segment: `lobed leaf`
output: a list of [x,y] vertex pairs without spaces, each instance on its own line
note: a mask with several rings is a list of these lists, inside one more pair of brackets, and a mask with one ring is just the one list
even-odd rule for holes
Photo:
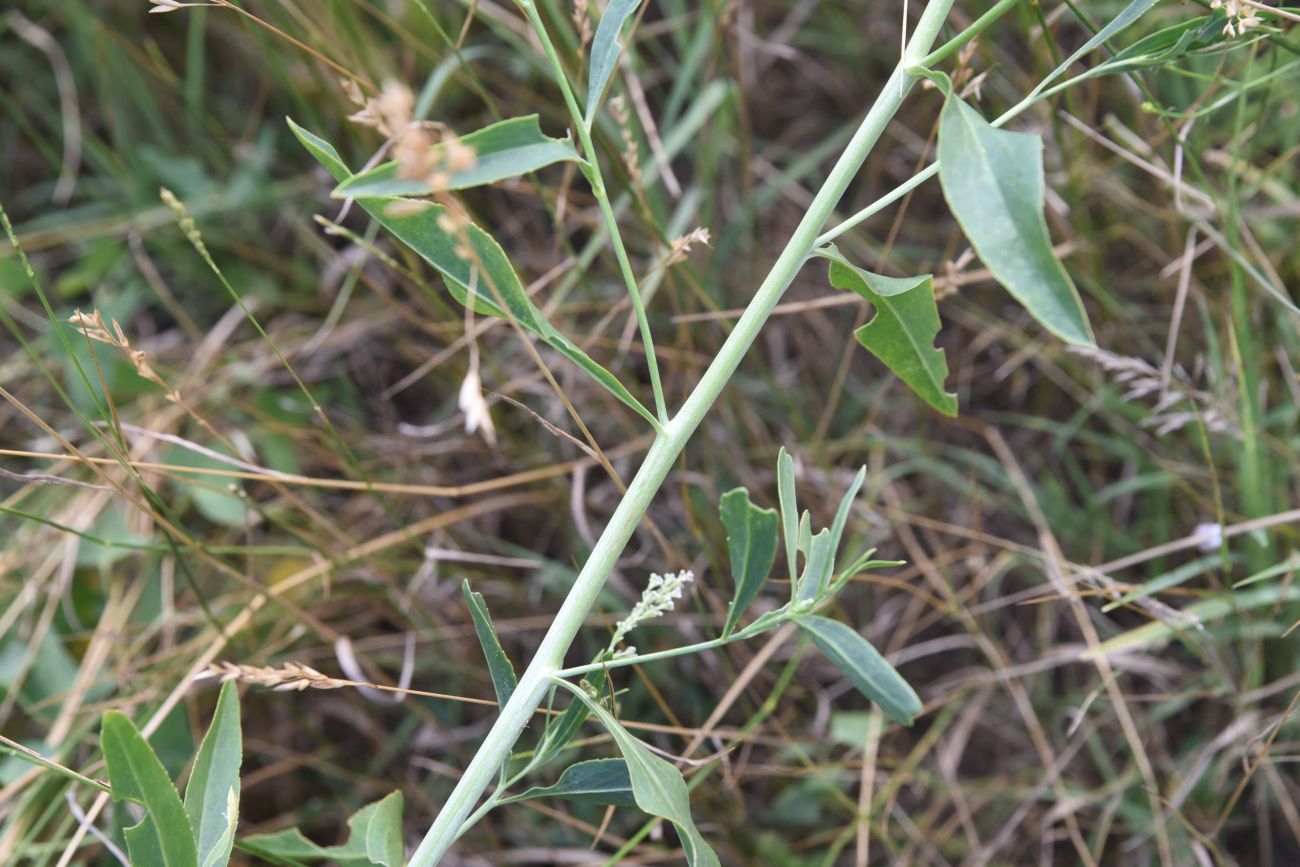
[[846,677],[858,690],[875,703],[889,716],[903,725],[910,726],[923,707],[915,691],[875,648],[855,630],[838,621],[814,615],[801,615],[793,618],[796,623],[812,640],[817,647]]
[[466,579],[462,584],[462,591],[471,615],[476,633],[486,658],[490,674],[499,703],[504,706],[515,690],[517,683],[516,673],[510,660],[499,641],[482,595],[470,590],[469,583]]
[[235,682],[227,682],[222,686],[212,721],[202,741],[185,791],[184,806],[195,834],[199,867],[224,867],[230,859],[237,824],[242,756],[242,741],[238,690]]
[[533,787],[518,795],[502,799],[502,804],[545,797],[552,797],[583,803],[623,806],[636,806],[627,762],[623,759],[597,759],[575,763],[565,769],[556,783],[546,787]]
[[154,867],[199,867],[194,833],[177,790],[153,750],[128,717],[117,711],[107,711],[102,718],[101,745],[115,802],[127,800],[143,805],[146,814],[140,822],[123,830],[132,864]]
[[[416,211],[401,209],[394,213],[391,206],[404,200],[393,197],[363,197],[356,200],[368,213],[439,272],[450,293],[464,306],[472,304],[476,313],[512,319],[525,330],[534,334],[583,370],[613,395],[658,428],[658,420],[616,377],[558,331],[532,302],[500,245],[486,232],[470,221],[462,234],[446,232],[438,223],[447,210],[444,206],[423,202]],[[352,176],[333,146],[289,120],[290,127],[307,150],[341,183]],[[462,258],[463,243],[467,243],[472,256]]]
[[606,87],[612,75],[622,47],[618,39],[625,22],[640,5],[641,0],[612,0],[607,5],[595,32],[591,48],[585,116],[586,125],[590,127]]
[[1044,213],[1044,176],[1041,138],[1030,134],[997,129],[951,92],[941,113],[938,146],[940,183],[949,206],[980,258],[997,280],[1049,331],[1071,344],[1095,346],[1088,319],[1076,288],[1052,248]]
[[720,516],[727,533],[728,550],[735,587],[734,594],[723,629],[723,637],[729,636],[746,608],[750,604],[770,572],[775,560],[778,534],[778,516],[775,510],[758,507],[753,504],[746,489],[736,488],[723,495],[720,501]]
[[[498,121],[459,139],[460,144],[475,149],[476,159],[474,166],[454,173],[440,189],[459,190],[487,185],[532,172],[558,162],[582,160],[569,140],[549,137],[541,131],[537,114]],[[422,179],[400,178],[397,162],[392,161],[348,178],[331,193],[336,198],[415,196],[426,195],[435,191]],[[434,165],[441,164],[445,144],[434,145]]]
[[822,254],[830,259],[829,274],[831,285],[838,289],[853,291],[872,304],[876,312],[872,319],[853,333],[858,342],[885,364],[919,396],[935,409],[949,417],[957,414],[957,397],[944,389],[948,368],[945,353],[934,345],[940,324],[931,275],[897,279],[875,274],[854,266],[832,245]]

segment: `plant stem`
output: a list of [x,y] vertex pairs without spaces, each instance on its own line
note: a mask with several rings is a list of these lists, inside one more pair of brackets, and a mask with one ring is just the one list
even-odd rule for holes
[[677,415],[664,425],[569,592],[515,690],[410,861],[410,867],[435,866],[454,841],[464,821],[501,766],[547,692],[587,614],[648,507],[685,446],[734,373],[777,303],[813,250],[818,233],[901,104],[913,80],[904,70],[916,64],[933,44],[954,0],[932,0],[922,15],[903,56],[747,308]]
[[589,128],[578,105],[565,71],[534,2],[530,0],[518,0],[535,31],[551,66],[583,148],[587,171],[585,172],[601,211],[620,270],[625,282],[641,336],[655,402],[656,414],[661,425],[668,422],[667,409],[649,323],[634,273],[619,231]]

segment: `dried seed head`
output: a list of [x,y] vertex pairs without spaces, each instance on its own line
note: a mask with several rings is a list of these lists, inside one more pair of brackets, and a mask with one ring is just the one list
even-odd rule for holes
[[218,678],[221,682],[238,681],[270,688],[276,691],[302,691],[306,689],[334,689],[353,686],[353,682],[329,677],[301,663],[287,662],[279,669],[226,662],[209,664],[208,669],[199,677],[208,678]]
[[161,387],[167,392],[166,397],[173,402],[180,402],[180,394],[169,387],[148,362],[148,356],[144,351],[133,348],[117,320],[111,320],[111,330],[97,309],[88,315],[77,309],[69,319],[74,328],[88,339],[107,344],[117,348],[125,354],[139,376]]
[[589,0],[575,0],[571,17],[579,38],[579,53],[590,43],[593,36],[589,13]]
[[710,233],[708,229],[703,227],[697,227],[689,233],[671,241],[669,251],[666,257],[665,265],[672,265],[685,260],[695,244],[710,245]]

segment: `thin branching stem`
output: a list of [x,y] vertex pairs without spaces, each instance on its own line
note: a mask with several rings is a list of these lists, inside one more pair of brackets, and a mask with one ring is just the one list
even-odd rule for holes
[[555,48],[534,3],[529,0],[522,0],[519,4],[525,12],[541,43],[561,91],[583,149],[587,176],[600,209],[637,321],[643,345],[656,408],[656,415],[661,425],[668,422],[668,413],[650,327],[644,304],[633,269],[619,230],[591,134]]
[[510,754],[512,747],[553,684],[553,679],[595,600],[643,516],[685,446],[731,378],[773,310],[814,249],[817,235],[897,111],[913,80],[905,70],[919,64],[933,44],[955,0],[933,0],[925,9],[901,60],[830,173],[747,308],[677,415],[665,424],[597,542],[512,695],[409,862],[410,867],[431,867],[439,862],[461,831],[465,821]]

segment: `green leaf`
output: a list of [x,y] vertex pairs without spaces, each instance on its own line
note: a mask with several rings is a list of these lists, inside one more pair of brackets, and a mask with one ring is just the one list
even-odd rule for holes
[[947,203],[981,260],[999,282],[1049,331],[1071,344],[1095,346],[1087,316],[1075,286],[1051,246],[1044,211],[1044,177],[1041,138],[1031,134],[997,129],[954,94],[949,95],[941,114],[938,147],[940,181]]
[[808,602],[818,599],[828,584],[834,563],[834,550],[832,546],[832,535],[830,529],[824,529],[810,538],[807,548],[808,552],[803,573],[799,578],[795,602]]
[[147,814],[139,823],[123,830],[132,864],[144,867],[197,867],[198,861],[194,834],[177,790],[152,749],[129,719],[118,711],[107,711],[102,720],[101,745],[115,802],[129,800],[144,806]]
[[720,501],[720,517],[727,531],[727,542],[735,591],[722,632],[723,638],[730,635],[743,612],[751,602],[771,570],[775,559],[778,534],[778,516],[775,510],[758,507],[753,504],[746,489],[736,488],[723,495]]
[[491,621],[490,615],[482,595],[470,590],[469,583],[466,579],[462,584],[462,591],[471,615],[478,638],[486,658],[496,694],[500,705],[505,706],[517,686],[517,677],[512,664],[501,644]]
[[876,312],[872,320],[856,330],[854,335],[858,342],[885,364],[919,396],[935,409],[949,417],[957,414],[956,394],[946,392],[944,386],[948,371],[945,353],[934,345],[940,324],[931,275],[905,278],[886,277],[857,268],[847,261],[832,245],[822,254],[830,259],[829,278],[834,288],[853,291],[872,304]]
[[1089,78],[1131,72],[1142,69],[1163,67],[1189,54],[1218,50],[1229,39],[1223,32],[1223,18],[1217,14],[1190,19],[1148,35],[1120,51],[1109,59],[1082,73],[1073,80],[1080,81]]
[[346,844],[333,846],[320,846],[307,839],[296,827],[269,834],[257,835],[241,840],[241,846],[264,857],[300,860],[328,860],[347,867],[374,864],[384,867],[402,867],[406,861],[401,829],[403,797],[400,791],[394,791],[382,799],[360,809],[347,820],[349,834]]
[[641,0],[612,0],[606,7],[599,23],[592,43],[588,79],[588,90],[585,117],[586,125],[590,127],[608,82],[613,72],[622,48],[619,37],[625,22],[640,5]]
[[388,867],[402,867],[405,862],[405,849],[402,837],[403,794],[399,791],[394,791],[378,802],[364,808],[352,817],[348,824],[351,831],[350,842],[359,835],[364,837],[366,855],[371,863]]
[[[537,749],[537,753],[529,767],[540,767],[553,758],[572,740],[589,715],[586,705],[582,702],[576,700],[571,702],[557,720],[548,723]],[[605,690],[607,677],[603,668],[590,673],[586,680],[597,695]]]
[[576,763],[565,769],[555,784],[545,787],[533,787],[518,795],[502,799],[502,804],[545,797],[553,797],[583,803],[623,806],[636,806],[627,761],[622,759],[598,759]]
[[854,479],[840,501],[831,529],[831,550],[833,554],[837,554],[851,511],[853,503],[865,481],[866,467],[862,466],[859,470]]
[[818,648],[849,680],[858,690],[875,703],[889,716],[903,725],[910,726],[923,707],[915,691],[869,642],[856,631],[841,622],[820,616],[804,615],[794,617],[795,622],[811,639]]
[[617,744],[626,761],[636,806],[646,813],[666,819],[674,824],[684,847],[689,867],[721,867],[717,856],[699,832],[690,813],[688,791],[684,778],[674,765],[656,755],[630,733],[603,707],[579,688],[565,682],[565,686],[575,694],[601,722]]
[[[427,204],[417,211],[392,213],[391,206],[402,199],[393,197],[363,197],[356,200],[371,216],[440,272],[449,291],[460,304],[468,306],[472,294],[475,313],[513,319],[524,329],[536,335],[583,370],[622,402],[634,410],[658,429],[657,419],[607,370],[592,359],[551,324],[529,298],[503,249],[490,235],[471,222],[463,234],[474,256],[463,259],[457,252],[462,243],[461,236],[443,231],[438,220],[448,211],[443,205]],[[352,176],[333,146],[289,120],[291,128],[307,150],[340,182]]]
[[235,682],[227,682],[222,686],[212,722],[201,744],[185,791],[184,806],[195,833],[200,867],[223,867],[229,861],[237,824],[240,787],[239,773],[242,761],[242,742],[238,691]]
[[[540,128],[537,114],[500,121],[461,138],[460,144],[475,149],[476,161],[473,167],[457,172],[439,189],[458,190],[491,184],[509,178],[519,176],[562,161],[579,161],[580,157],[569,140],[547,137]],[[406,179],[399,176],[397,162],[393,161],[348,178],[331,193],[336,198],[426,195],[435,191],[421,179]],[[444,145],[435,145],[434,165],[442,164]]]
[[797,577],[798,532],[799,528],[797,513],[793,460],[785,448],[781,447],[778,457],[777,468],[778,493],[784,542],[788,563],[788,574],[791,582],[792,598]]
[[1117,16],[1089,39],[1038,83],[1029,96],[1030,100],[1036,96],[1078,60],[1103,44],[1111,40],[1113,36],[1130,25],[1152,8],[1160,0],[1133,0]]

